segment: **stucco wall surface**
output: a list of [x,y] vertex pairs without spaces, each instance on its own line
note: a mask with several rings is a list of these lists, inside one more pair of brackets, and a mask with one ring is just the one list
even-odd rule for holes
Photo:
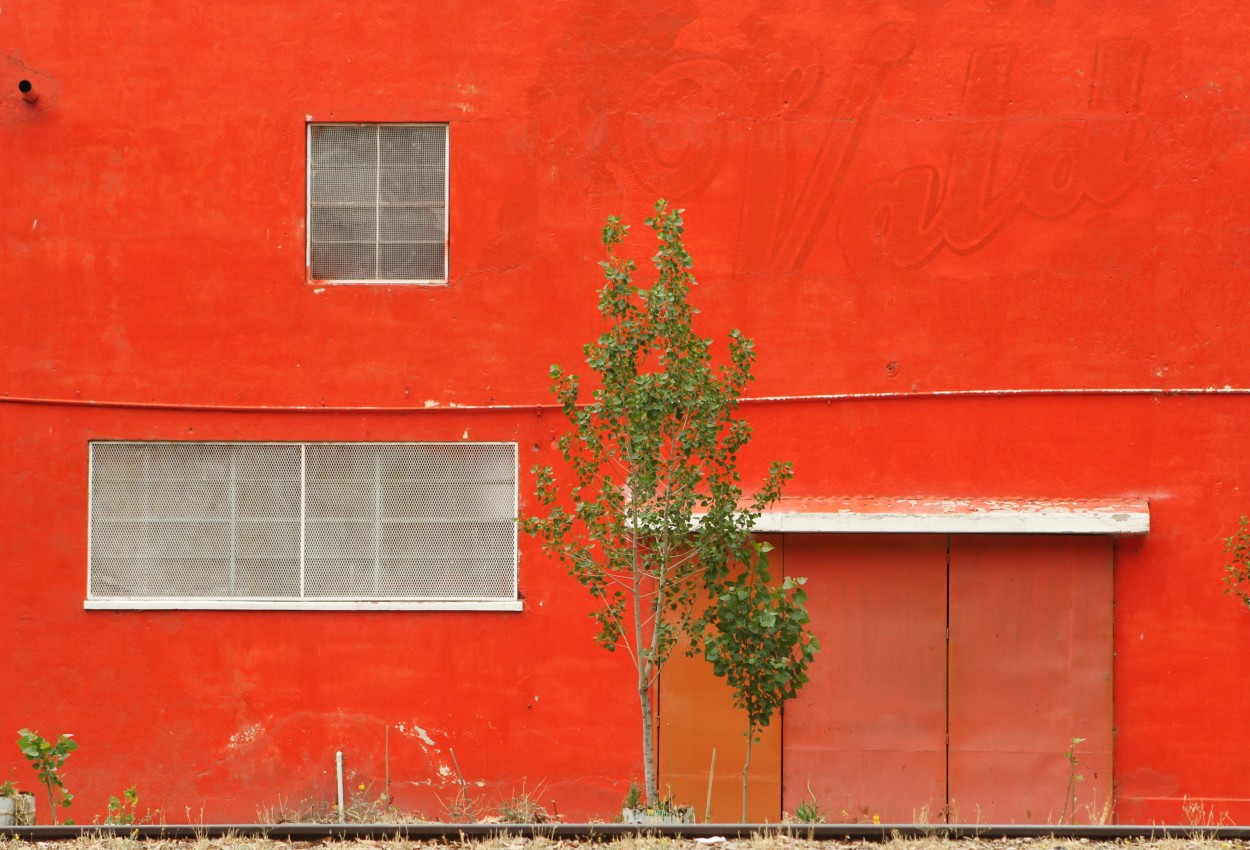
[[[757,428],[744,479],[756,482],[771,457],[796,462],[795,496],[1150,500],[1151,533],[1116,541],[1114,777],[1121,820],[1178,819],[1186,796],[1249,819],[1246,613],[1221,595],[1222,541],[1247,505],[1246,396],[1101,392],[1250,387],[1250,343],[1241,326],[1250,152],[1246,106],[1250,14],[1233,4],[1094,0],[836,0],[801,2],[330,3],[8,0],[0,15],[0,509],[0,736],[24,726],[75,733],[82,744],[70,767],[81,823],[132,782],[171,820],[250,820],[260,804],[330,795],[334,750],[347,750],[353,780],[380,789],[387,726],[396,799],[437,813],[458,787],[452,760],[486,800],[541,781],[563,815],[608,815],[638,770],[626,663],[595,648],[582,589],[521,540],[521,612],[85,612],[88,442],[96,439],[313,440],[505,440],[519,443],[521,512],[533,509],[531,464],[551,462],[559,417],[546,410],[549,363],[576,364],[596,325],[600,223],[610,213],[635,224],[630,250],[651,253],[641,221],[660,195],[685,208],[704,333],[740,328],[758,344],[757,397],[887,393],[891,398],[778,400],[743,407]],[[306,124],[310,121],[447,122],[450,141],[449,281],[446,286],[334,286],[308,280],[305,264]],[[1084,389],[1081,395],[935,397],[925,392]],[[41,96],[30,105],[16,91],[25,78]],[[820,663],[853,663],[828,646]]]

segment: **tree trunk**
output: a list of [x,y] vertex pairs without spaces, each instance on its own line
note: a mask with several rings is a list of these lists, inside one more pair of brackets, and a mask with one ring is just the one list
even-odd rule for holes
[[742,812],[741,823],[748,823],[748,778],[754,734],[754,726],[749,724],[747,739],[747,744],[746,757],[742,774]]
[[650,686],[643,681],[639,682],[639,694],[642,714],[643,752],[646,801],[647,806],[655,806],[659,801],[653,736],[654,728],[652,707],[650,697]]

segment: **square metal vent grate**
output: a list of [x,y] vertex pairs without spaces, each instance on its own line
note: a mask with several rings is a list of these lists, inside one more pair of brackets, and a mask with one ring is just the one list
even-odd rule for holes
[[516,596],[516,445],[491,443],[323,444],[168,443],[92,443],[89,595],[93,600],[142,598],[332,600],[514,600]]
[[308,128],[308,264],[310,277],[317,281],[441,283],[447,279],[447,165],[448,127],[444,124],[310,124]]

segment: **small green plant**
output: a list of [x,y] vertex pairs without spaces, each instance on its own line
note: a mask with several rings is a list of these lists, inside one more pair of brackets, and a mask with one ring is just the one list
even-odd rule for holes
[[796,807],[794,818],[797,823],[810,824],[821,824],[826,822],[826,817],[822,814],[818,803],[814,799],[810,801],[806,800],[801,801]]
[[108,812],[104,823],[114,825],[132,825],[136,823],[136,808],[138,800],[137,786],[132,786],[123,792],[122,798],[113,795],[109,795]]
[[794,819],[797,823],[808,824],[821,824],[827,821],[811,788],[809,775],[806,788],[809,799],[800,801],[795,810]]
[[632,782],[625,798],[622,803],[622,808],[632,810],[636,810],[642,807],[642,790],[636,782]]
[[1238,598],[1246,607],[1250,609],[1250,527],[1246,516],[1241,516],[1239,522],[1239,526],[1236,532],[1226,539],[1226,551],[1231,559],[1224,567],[1225,594]]
[[[71,734],[61,734],[54,744],[29,729],[19,729],[18,748],[33,767],[48,796],[50,813],[54,824],[58,823],[57,814],[57,794],[59,790],[61,807],[70,808],[74,797],[66,788],[60,774],[65,762],[79,745],[73,739]],[[66,824],[73,824],[72,820],[67,819]]]
[[1084,780],[1084,776],[1078,773],[1079,761],[1076,751],[1079,744],[1085,741],[1085,738],[1074,737],[1070,739],[1070,744],[1064,755],[1069,765],[1069,773],[1063,808],[1060,819],[1060,825],[1066,822],[1070,823],[1075,820],[1077,809],[1077,783]]
[[6,780],[2,783],[0,783],[0,798],[15,798],[18,794],[16,786],[12,780]]

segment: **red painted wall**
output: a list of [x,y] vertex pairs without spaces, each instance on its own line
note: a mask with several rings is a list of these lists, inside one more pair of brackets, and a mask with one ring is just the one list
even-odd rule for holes
[[[630,742],[636,712],[618,660],[593,647],[582,590],[522,541],[522,613],[85,612],[87,442],[92,439],[518,440],[523,512],[532,506],[529,464],[551,460],[552,414],[427,410],[427,405],[546,402],[547,365],[574,362],[595,325],[599,223],[612,212],[638,224],[658,194],[686,207],[706,332],[740,327],[759,344],[758,395],[1022,388],[1250,387],[1250,351],[1237,312],[1245,284],[1248,14],[1228,5],[1099,0],[868,0],[817,2],[467,4],[57,2],[10,0],[0,12],[0,292],[4,306],[0,351],[0,646],[0,735],[26,725],[80,737],[68,777],[83,822],[131,782],[169,819],[250,820],[259,804],[330,795],[334,750],[345,749],[355,779],[380,787],[384,727],[389,724],[396,797],[432,811],[454,794],[449,751],[485,800],[537,782],[568,816],[607,815],[639,768]],[[1185,795],[1245,822],[1250,616],[1220,594],[1221,539],[1248,508],[1245,397],[1079,396],[751,404],[757,434],[747,480],[774,456],[796,461],[795,494],[1150,498],[1152,532],[1116,545],[1115,775],[1121,820],[1178,819]],[[450,122],[450,285],[437,288],[308,286],[304,266],[305,122],[319,120]],[[169,404],[160,410],[15,403],[14,398]],[[282,412],[283,407],[397,407],[407,412]],[[274,412],[208,412],[179,405],[274,407]],[[29,78],[42,96],[32,107],[16,91]]]

